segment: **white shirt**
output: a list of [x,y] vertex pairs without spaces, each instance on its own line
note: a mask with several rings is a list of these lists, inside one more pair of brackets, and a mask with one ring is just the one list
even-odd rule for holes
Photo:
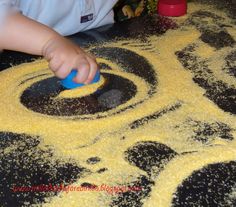
[[5,15],[12,10],[17,9],[24,15],[48,26],[52,28],[58,32],[63,35],[70,35],[80,31],[84,31],[89,29],[98,27],[107,24],[114,23],[114,18],[113,7],[118,0],[0,0],[0,21],[3,21],[4,15]]

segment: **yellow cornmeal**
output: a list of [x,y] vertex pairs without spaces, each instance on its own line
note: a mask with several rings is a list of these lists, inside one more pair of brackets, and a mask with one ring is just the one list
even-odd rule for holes
[[[210,148],[206,150],[201,151],[197,154],[185,155],[170,162],[165,169],[159,176],[156,183],[155,187],[153,189],[152,194],[149,200],[145,203],[144,207],[153,207],[153,203],[156,206],[160,206],[167,207],[171,206],[172,194],[174,194],[176,189],[181,182],[187,177],[191,176],[194,171],[199,170],[204,166],[210,163],[212,164],[222,162],[228,162],[235,159],[236,154],[234,149],[229,147],[215,146],[217,147]],[[222,151],[225,154],[221,155],[218,153]],[[168,181],[165,179],[168,178]],[[179,173],[172,173],[177,172]]]
[[83,87],[79,87],[74,89],[62,91],[56,98],[62,99],[65,98],[72,98],[83,97],[89,95],[93,93],[97,90],[104,85],[105,81],[105,80],[102,75],[101,78],[98,83],[84,85]]
[[[184,68],[176,57],[175,52],[181,50],[191,43],[198,44],[195,52],[200,58],[210,60],[210,68],[218,79],[235,86],[235,79],[221,72],[218,62],[222,66],[222,59],[231,48],[217,51],[199,40],[201,34],[194,27],[184,26],[176,30],[172,30],[161,36],[151,36],[149,40],[156,52],[146,50],[142,42],[135,40],[126,40],[102,45],[106,47],[117,47],[130,50],[147,59],[154,67],[158,82],[158,88],[155,95],[151,98],[147,99],[147,94],[150,87],[143,79],[132,74],[121,71],[120,66],[101,58],[97,61],[108,64],[113,69],[105,73],[111,73],[128,79],[136,85],[138,91],[135,97],[120,106],[107,112],[90,115],[76,116],[71,118],[65,117],[55,117],[39,114],[27,109],[19,102],[19,98],[24,90],[35,82],[52,76],[53,74],[49,72],[47,62],[43,60],[37,61],[33,63],[20,65],[0,73],[0,95],[1,99],[0,108],[0,130],[41,136],[42,140],[41,146],[50,145],[55,148],[56,156],[64,159],[69,157],[75,159],[78,163],[94,172],[105,167],[109,169],[101,174],[93,174],[80,179],[74,184],[78,186],[84,182],[100,185],[105,184],[109,186],[115,186],[134,181],[136,177],[147,174],[124,160],[124,151],[141,141],[155,141],[166,145],[180,154],[184,152],[197,151],[196,153],[178,156],[170,161],[158,177],[153,177],[155,183],[150,197],[143,201],[145,207],[150,207],[154,206],[167,207],[171,204],[172,196],[178,185],[194,171],[200,169],[208,164],[219,162],[224,162],[236,159],[236,141],[221,140],[217,138],[206,144],[189,139],[193,133],[191,126],[187,124],[189,119],[208,123],[223,122],[235,130],[231,132],[236,139],[236,116],[225,112],[210,100],[204,96],[205,90],[192,81],[193,74]],[[113,196],[103,192],[64,192],[48,201],[44,206],[52,207],[63,206],[75,207],[82,206],[108,206]],[[162,110],[178,103],[182,104],[180,108],[175,111],[170,112],[155,120],[151,121],[145,125],[133,130],[126,126],[136,120]],[[78,90],[62,92],[58,97],[63,98],[83,96],[93,91],[102,83],[98,83],[89,90],[84,90],[82,94],[78,94]],[[215,8],[189,3],[189,14],[200,9],[216,13]],[[235,25],[231,24],[229,19],[223,12],[217,11],[217,14],[225,18],[225,21],[233,27],[229,29],[229,33],[236,39]],[[121,113],[112,115],[117,111],[146,98],[143,103]],[[95,165],[88,165],[85,160],[95,156],[100,157],[102,161]],[[36,78],[19,85],[22,81],[45,73],[46,70],[49,75]],[[179,19],[180,23],[186,21],[186,16]],[[106,117],[97,119],[97,115],[106,115]],[[91,120],[83,120],[78,118],[91,118]]]

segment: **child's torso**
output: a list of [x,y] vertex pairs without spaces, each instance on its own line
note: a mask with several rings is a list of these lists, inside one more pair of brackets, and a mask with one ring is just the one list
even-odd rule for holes
[[23,14],[31,18],[49,26],[53,28],[60,33],[64,35],[67,35],[99,26],[109,23],[113,23],[113,16],[111,11],[117,0],[62,0],[15,0],[17,6],[19,7]]

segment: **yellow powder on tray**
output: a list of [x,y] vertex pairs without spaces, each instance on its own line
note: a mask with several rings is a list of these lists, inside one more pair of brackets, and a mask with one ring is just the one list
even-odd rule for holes
[[95,92],[101,87],[102,87],[105,82],[105,80],[101,75],[99,82],[92,84],[88,84],[82,87],[79,87],[74,89],[62,91],[56,98],[62,98],[60,99],[66,98],[70,98],[83,97],[91,94]]
[[[230,161],[236,159],[235,140],[236,119],[234,115],[221,109],[214,101],[205,96],[206,90],[193,81],[195,72],[184,67],[177,58],[176,52],[181,51],[188,46],[193,44],[198,46],[191,52],[200,60],[209,61],[207,66],[211,69],[213,76],[208,77],[208,84],[214,83],[215,79],[229,83],[235,86],[235,80],[226,73],[215,67],[219,57],[226,57],[231,48],[216,51],[210,46],[200,40],[201,33],[192,25],[183,24],[191,14],[199,10],[216,13],[215,9],[205,5],[189,3],[189,14],[179,20],[183,25],[175,30],[170,30],[161,36],[149,36],[149,46],[145,47],[143,42],[136,40],[124,40],[102,45],[105,48],[118,48],[131,51],[148,61],[154,71],[154,75],[157,80],[157,87],[153,89],[148,81],[132,72],[127,72],[125,68],[105,58],[100,57],[98,61],[108,65],[113,69],[105,73],[128,80],[136,86],[137,92],[130,100],[111,109],[93,114],[77,115],[69,117],[65,116],[52,116],[35,112],[22,105],[19,100],[26,89],[37,82],[54,76],[49,72],[47,62],[43,60],[14,67],[0,73],[0,95],[1,99],[0,108],[0,130],[40,136],[42,140],[41,145],[53,145],[57,158],[72,158],[81,165],[94,173],[77,180],[73,185],[78,187],[83,183],[91,183],[98,186],[104,184],[111,186],[125,185],[134,182],[139,176],[147,176],[147,172],[128,162],[124,157],[124,152],[141,142],[154,142],[162,144],[171,149],[178,155],[170,161],[164,161],[165,166],[159,175],[154,173],[149,176],[155,182],[150,193],[150,197],[141,199],[145,206],[158,206],[165,207],[170,206],[177,187],[194,171],[213,163]],[[58,206],[108,206],[118,196],[104,191],[95,192],[91,191],[63,192],[58,196],[52,198],[44,205],[49,207]],[[205,125],[212,127],[213,132],[219,130],[217,123],[222,123],[229,128],[231,136],[235,138],[231,141],[221,139],[221,133],[209,136],[207,141],[203,142],[196,137],[196,133],[201,131]],[[61,92],[56,99],[85,97],[103,84],[104,78],[100,83],[75,90]],[[95,165],[90,165],[86,163],[87,158],[98,156],[102,161]],[[223,12],[217,11],[222,20],[235,29],[235,25],[231,24],[229,19]],[[103,173],[95,173],[102,168],[109,169]],[[130,127],[135,123],[141,124],[136,128]],[[236,38],[235,33],[231,32],[234,38]],[[221,66],[225,64],[222,58]],[[209,20],[207,24],[214,24]],[[114,96],[112,100],[118,97]],[[194,151],[194,154],[188,153]]]

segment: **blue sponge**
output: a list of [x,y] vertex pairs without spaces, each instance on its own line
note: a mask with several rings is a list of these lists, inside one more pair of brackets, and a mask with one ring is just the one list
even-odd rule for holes
[[[75,83],[73,80],[75,76],[76,76],[78,71],[74,69],[71,72],[65,79],[61,80],[61,85],[68,89],[73,89],[75,88],[84,86],[86,84],[80,83]],[[100,79],[100,73],[98,69],[97,72],[93,80],[90,84],[92,84],[98,82]]]

